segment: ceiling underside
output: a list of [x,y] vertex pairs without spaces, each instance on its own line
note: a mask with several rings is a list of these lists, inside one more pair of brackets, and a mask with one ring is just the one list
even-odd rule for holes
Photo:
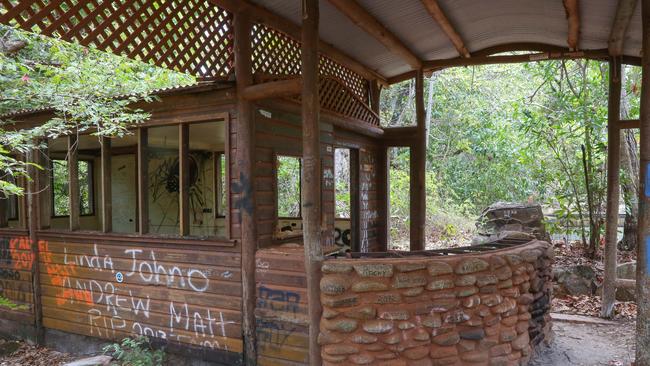
[[[562,0],[438,0],[439,5],[463,40],[467,48],[471,53],[495,46],[519,43],[536,43],[567,48],[568,24]],[[401,40],[414,54],[424,61],[453,58],[460,56],[451,42],[435,21],[429,14],[420,0],[357,0],[361,6]],[[386,77],[396,76],[412,69],[405,61],[359,27],[326,0],[320,0],[320,34],[321,38]],[[580,33],[578,50],[607,49],[609,36],[616,12],[618,0],[590,0],[580,2]],[[285,17],[297,24],[301,23],[301,1],[291,0],[252,0],[258,4],[277,14]],[[641,10],[639,1],[627,31],[624,46],[624,56],[640,57],[641,49]]]

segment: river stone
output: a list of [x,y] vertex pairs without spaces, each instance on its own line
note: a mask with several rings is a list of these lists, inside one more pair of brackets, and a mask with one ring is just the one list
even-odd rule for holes
[[328,332],[320,332],[318,336],[318,344],[322,346],[324,345],[341,343],[343,340],[342,338],[336,335],[336,333]]
[[342,276],[330,275],[322,278],[320,282],[320,288],[323,293],[329,295],[339,295],[345,293],[349,287],[349,283],[348,279]]
[[347,355],[336,355],[336,356],[323,353],[322,356],[323,360],[333,363],[340,363],[345,360],[347,359]]
[[347,295],[340,297],[333,297],[323,296],[321,299],[322,305],[330,307],[347,307],[357,305],[359,297],[356,295],[349,294],[351,295]]
[[419,274],[401,273],[397,273],[394,278],[393,287],[398,289],[405,288],[419,287],[427,284],[427,278],[424,276]]
[[393,277],[393,265],[391,264],[371,263],[373,264],[362,264],[354,265],[354,269],[360,276],[365,277]]
[[437,279],[439,280],[434,280],[429,283],[426,288],[429,290],[433,291],[451,288],[455,287],[454,282],[452,279]]
[[468,287],[461,287],[457,288],[456,293],[458,297],[465,297],[470,296],[475,294],[479,291],[477,287],[475,286],[470,286]]
[[321,267],[321,271],[324,273],[347,273],[351,272],[353,268],[351,264],[338,263],[331,261],[326,261]]
[[506,280],[512,277],[512,271],[510,267],[508,266],[504,266],[494,271],[494,275],[497,279],[502,280]]
[[421,328],[415,329],[413,339],[417,341],[427,341],[431,338],[430,337],[429,333],[425,330]]
[[415,288],[410,288],[403,291],[402,294],[403,295],[407,297],[412,297],[417,296],[423,293],[424,289],[424,287],[413,287]]
[[401,295],[397,293],[382,293],[377,295],[374,302],[374,303],[379,304],[383,304],[400,303],[401,301]]
[[405,310],[394,310],[390,311],[383,311],[379,313],[379,317],[380,319],[389,320],[408,320],[410,316],[409,312]]
[[337,331],[343,333],[349,333],[355,330],[358,324],[356,320],[351,319],[347,319],[343,319],[335,320],[323,320],[322,323],[325,329],[332,331]]
[[401,330],[407,330],[415,328],[416,325],[414,323],[407,321],[402,321],[398,323],[398,328]]
[[359,352],[358,348],[356,346],[343,344],[337,345],[339,344],[335,345],[329,345],[325,346],[322,348],[325,353],[329,355],[346,355],[355,354]]
[[379,320],[369,320],[364,323],[362,327],[367,332],[373,334],[381,334],[390,332],[393,328],[393,325],[391,321]]
[[542,254],[541,250],[537,249],[530,249],[524,251],[520,253],[520,255],[525,262],[532,263],[536,261]]
[[501,295],[497,294],[488,294],[486,295],[481,295],[481,303],[490,307],[497,305],[501,303],[503,299]]
[[502,257],[497,255],[493,255],[489,260],[491,265],[491,269],[497,269],[507,264],[506,260]]
[[388,289],[387,285],[383,283],[374,281],[362,281],[355,283],[352,287],[352,291],[357,292],[367,292],[380,291],[384,291]]
[[425,269],[427,267],[425,263],[404,263],[400,264],[396,264],[395,266],[398,271],[403,272],[411,272],[413,271]]
[[426,327],[431,328],[439,328],[442,324],[442,320],[440,315],[434,313],[434,314],[427,316],[421,318],[421,324]]
[[428,271],[430,275],[435,276],[452,273],[453,271],[452,267],[448,264],[444,262],[431,262],[428,266]]
[[479,295],[473,295],[468,297],[467,297],[462,300],[462,303],[465,308],[473,308],[481,304],[481,300]]
[[324,308],[322,316],[326,319],[330,319],[335,317],[340,314],[339,313],[339,312],[329,308]]
[[345,312],[344,314],[345,316],[350,318],[364,320],[371,319],[375,318],[376,314],[376,310],[374,307],[370,306],[364,306],[359,308]]
[[374,357],[369,354],[363,353],[365,354],[357,354],[349,356],[349,360],[353,363],[357,365],[364,365],[372,363],[374,361]]
[[461,310],[454,310],[456,311],[449,312],[445,317],[445,322],[448,323],[455,324],[464,322],[470,319],[470,318],[471,317]]
[[351,337],[350,340],[352,343],[361,344],[370,344],[374,343],[378,341],[378,339],[376,336],[367,334],[358,334]]
[[505,256],[507,260],[510,265],[515,266],[521,264],[523,260],[519,255],[515,254],[506,254]]
[[425,346],[420,346],[418,347],[410,348],[401,353],[403,356],[410,360],[419,360],[429,355],[429,347]]
[[477,286],[482,287],[489,285],[493,285],[498,283],[498,278],[494,275],[488,274],[490,275],[482,275],[478,277],[476,282]]
[[466,286],[470,286],[474,285],[477,281],[477,280],[476,276],[472,275],[464,275],[456,278],[455,283],[456,286],[460,286],[461,287]]
[[456,274],[466,274],[478,272],[485,270],[489,268],[489,263],[481,259],[477,258],[470,258],[466,259],[457,265],[456,270]]
[[432,342],[436,344],[442,346],[449,346],[457,344],[460,340],[460,337],[458,333],[459,332],[453,331],[442,334],[437,335],[433,338]]
[[464,340],[470,340],[477,341],[482,339],[486,336],[485,331],[483,328],[473,327],[475,328],[466,328],[460,331],[459,334],[460,338]]

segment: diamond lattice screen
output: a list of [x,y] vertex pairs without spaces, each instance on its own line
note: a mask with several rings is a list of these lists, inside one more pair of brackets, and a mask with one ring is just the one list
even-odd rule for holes
[[114,53],[205,78],[227,78],[232,71],[233,62],[232,19],[231,14],[205,0],[0,0],[0,24],[17,25],[24,29],[50,36],[56,36],[68,41],[96,47],[101,50]]
[[[252,32],[253,72],[262,79],[273,79],[299,75],[301,66],[301,51],[299,42],[283,33],[260,24],[254,24]],[[321,54],[319,64],[319,72],[323,76],[336,78],[363,101],[368,104],[367,81],[360,75]]]

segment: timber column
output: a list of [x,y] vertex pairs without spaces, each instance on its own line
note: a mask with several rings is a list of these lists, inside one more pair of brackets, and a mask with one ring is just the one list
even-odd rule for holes
[[636,366],[650,366],[650,281],[648,269],[650,242],[650,173],[648,165],[650,165],[650,0],[642,0],[642,7],[642,84],[640,116],[640,176],[639,199],[638,235],[637,252],[637,279],[636,283],[637,309],[636,357]]
[[416,72],[415,83],[415,106],[417,129],[417,135],[411,151],[410,166],[410,251],[415,251],[424,250],[426,246],[425,230],[426,216],[426,198],[425,181],[426,159],[426,138],[427,140],[425,121],[424,94],[424,80],[423,71],[420,67]]
[[609,62],[609,85],[608,108],[607,187],[606,224],[604,259],[604,271],[603,292],[601,310],[601,317],[610,317],[615,303],[616,285],[618,216],[620,187],[620,130],[619,126],[620,114],[621,82],[621,57],[612,57]]
[[320,139],[318,73],[318,58],[319,0],[302,0],[302,31],[301,56],[302,62],[301,71],[303,80],[302,97],[302,135],[303,139],[302,200],[303,235],[308,300],[309,336],[309,365],[321,365],[320,347],[318,341],[319,328],[321,312],[319,283],[320,279],[320,270],[323,259],[321,244],[321,178]]
[[239,173],[238,179],[240,190],[236,205],[241,219],[242,271],[242,323],[244,342],[245,365],[255,365],[257,361],[256,349],[255,318],[255,254],[257,247],[257,233],[255,211],[255,203],[253,185],[254,176],[253,171],[254,134],[253,105],[243,97],[243,90],[253,83],[251,59],[251,24],[249,14],[243,10],[235,14],[234,21],[235,71],[237,91],[237,129],[236,156]]

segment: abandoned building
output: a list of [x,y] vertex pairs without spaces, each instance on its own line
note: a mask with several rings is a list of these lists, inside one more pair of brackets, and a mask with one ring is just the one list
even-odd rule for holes
[[[0,0],[0,22],[196,75],[199,84],[157,91],[158,101],[135,105],[151,113],[151,118],[123,138],[101,138],[79,133],[45,141],[46,148],[26,154],[23,158],[47,168],[20,182],[28,194],[1,200],[0,215],[0,293],[18,306],[0,309],[0,333],[29,339],[66,350],[142,334],[188,359],[226,365],[372,364],[377,365],[525,365],[550,331],[552,247],[540,240],[505,240],[451,250],[424,250],[425,185],[423,75],[448,67],[583,58],[610,61],[609,170],[617,173],[620,128],[641,128],[642,178],[650,157],[650,97],[643,93],[641,120],[620,121],[620,64],[644,65],[644,92],[650,71],[650,25],[650,0],[561,1],[335,0],[150,0],[128,1],[106,0]],[[388,150],[391,146],[411,149],[411,209],[410,252],[388,252]],[[384,128],[380,125],[379,97],[383,87],[415,77],[417,118],[412,127]],[[345,156],[350,173],[350,216],[341,219],[335,212],[334,166],[338,156]],[[607,276],[603,312],[610,313],[616,286],[635,286],[634,281],[616,281],[616,228],[607,228]],[[16,128],[35,126],[51,118],[51,110],[26,110],[2,117],[16,121]],[[301,178],[293,192],[278,192],[278,165],[288,163]],[[610,174],[609,202],[618,200],[618,174]],[[299,203],[291,210],[279,210],[278,200],[293,198]],[[646,276],[645,248],[640,245],[639,276]],[[639,235],[647,233],[650,215],[639,217]],[[646,213],[650,197],[641,187],[641,212]],[[637,355],[637,365],[650,365],[647,350]],[[650,334],[639,334],[639,347],[650,342]],[[639,306],[639,321],[646,325],[645,307]],[[608,211],[608,223],[618,214]]]

